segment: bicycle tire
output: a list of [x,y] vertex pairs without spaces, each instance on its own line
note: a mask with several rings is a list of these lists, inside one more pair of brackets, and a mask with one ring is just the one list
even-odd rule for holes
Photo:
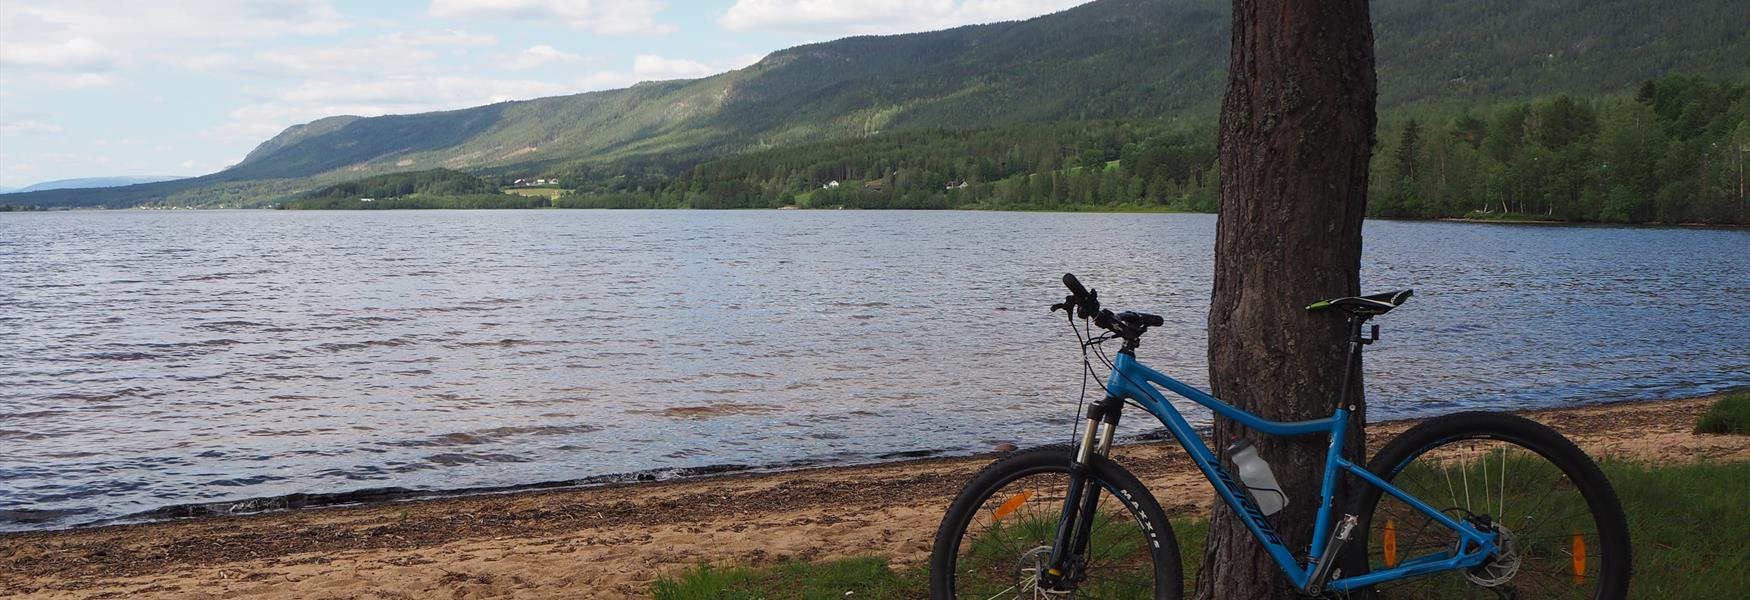
[[[1595,462],[1569,440],[1548,427],[1516,415],[1488,412],[1464,412],[1428,420],[1395,437],[1370,462],[1367,470],[1436,507],[1440,500],[1410,488],[1428,487],[1451,496],[1452,510],[1470,515],[1500,507],[1490,520],[1510,533],[1519,556],[1508,571],[1508,560],[1491,558],[1492,564],[1469,571],[1445,572],[1397,582],[1407,586],[1426,586],[1405,592],[1385,590],[1391,583],[1349,592],[1348,597],[1365,598],[1400,597],[1433,598],[1465,595],[1448,590],[1511,586],[1515,594],[1523,586],[1538,586],[1536,595],[1518,597],[1570,597],[1597,600],[1620,600],[1626,597],[1632,568],[1630,542],[1625,516],[1615,492]],[[1403,504],[1376,486],[1361,484],[1351,504],[1361,535],[1345,549],[1343,576],[1354,576],[1400,560],[1394,518],[1417,518],[1411,511],[1387,508],[1383,524],[1374,522],[1383,502]],[[1530,569],[1524,563],[1535,558],[1559,565],[1562,544],[1571,527],[1572,543],[1567,551],[1568,573]],[[1471,493],[1471,477],[1481,466],[1481,494]],[[1440,530],[1428,529],[1432,534],[1429,548],[1438,548]],[[1586,563],[1594,555],[1587,541],[1596,546],[1596,572]],[[1451,475],[1457,474],[1464,478],[1462,497]],[[1557,476],[1538,463],[1540,458],[1556,469]],[[1499,463],[1493,475],[1487,469],[1496,461],[1498,447]],[[1539,476],[1548,477],[1547,488],[1539,488]],[[1496,476],[1500,482],[1500,494],[1493,494]],[[1549,505],[1550,496],[1558,496],[1558,505]],[[1527,454],[1510,451],[1510,447],[1522,448]],[[1536,504],[1520,501],[1536,496]],[[1531,474],[1510,477],[1509,472]],[[1561,580],[1571,578],[1571,587]]]
[[[1019,452],[995,461],[973,476],[951,504],[937,531],[930,560],[930,597],[937,600],[956,599],[956,578],[962,543],[975,519],[993,496],[1010,484],[1031,476],[1062,474],[1066,479],[1074,450],[1066,446],[1051,446]],[[1109,497],[1123,506],[1137,525],[1152,565],[1153,593],[1140,596],[1159,600],[1178,600],[1183,592],[1182,571],[1178,546],[1169,521],[1154,497],[1136,477],[1108,458],[1094,456],[1089,463],[1089,474],[1102,489],[1102,498]],[[1054,526],[1062,507],[1060,501],[1053,508],[1048,501],[1040,504],[1051,512],[1050,520]]]

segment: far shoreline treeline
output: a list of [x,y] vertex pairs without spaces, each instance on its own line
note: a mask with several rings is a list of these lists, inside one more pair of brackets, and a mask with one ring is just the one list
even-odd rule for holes
[[[1027,124],[968,130],[914,130],[749,152],[704,162],[671,177],[656,165],[577,166],[555,178],[568,192],[553,198],[508,194],[489,181],[443,169],[380,176],[333,186],[281,205],[291,209],[594,208],[670,209],[795,208],[1186,212],[1214,212],[1220,189],[1213,126],[1205,121],[1092,121]],[[1390,218],[1599,223],[1750,224],[1750,83],[1675,76],[1642,85],[1634,94],[1591,98],[1557,95],[1485,107],[1400,109],[1383,113],[1370,190],[1369,216]]]

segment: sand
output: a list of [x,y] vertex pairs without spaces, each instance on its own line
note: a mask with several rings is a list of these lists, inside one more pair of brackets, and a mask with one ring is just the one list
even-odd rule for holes
[[[418,501],[38,533],[0,535],[0,597],[39,599],[159,598],[339,599],[644,598],[656,578],[700,563],[761,565],[790,559],[819,560],[866,555],[885,556],[904,566],[926,561],[933,532],[952,495],[990,456],[760,474],[747,474],[595,488]],[[1750,437],[1688,433],[1711,399],[1699,398],[1542,411],[1526,414],[1569,435],[1590,453],[1655,462],[1750,459]],[[1117,460],[1140,475],[1171,513],[1206,511],[1212,493],[1177,446],[1146,442],[1119,447]],[[1382,443],[1409,423],[1370,425],[1369,440]]]

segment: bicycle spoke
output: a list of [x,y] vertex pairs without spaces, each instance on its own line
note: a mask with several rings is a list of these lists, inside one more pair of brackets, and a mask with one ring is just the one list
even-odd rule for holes
[[[1579,484],[1547,457],[1506,439],[1470,439],[1422,448],[1391,476],[1392,484],[1413,497],[1426,498],[1444,493],[1453,504],[1447,512],[1457,518],[1499,524],[1502,538],[1500,547],[1508,556],[1494,556],[1478,567],[1377,584],[1372,588],[1382,598],[1593,598],[1605,583],[1599,579],[1610,557],[1603,550],[1610,542],[1601,536],[1591,508]],[[1459,535],[1409,504],[1380,492],[1371,513],[1366,537],[1370,567],[1376,570],[1433,553],[1459,551]],[[1384,528],[1391,523],[1393,553],[1388,555],[1382,545]]]

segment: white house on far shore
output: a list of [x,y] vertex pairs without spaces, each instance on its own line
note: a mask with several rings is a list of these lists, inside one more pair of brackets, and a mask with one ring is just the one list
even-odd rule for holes
[[832,180],[822,186],[822,189],[836,189],[840,187],[840,182],[836,180]]

